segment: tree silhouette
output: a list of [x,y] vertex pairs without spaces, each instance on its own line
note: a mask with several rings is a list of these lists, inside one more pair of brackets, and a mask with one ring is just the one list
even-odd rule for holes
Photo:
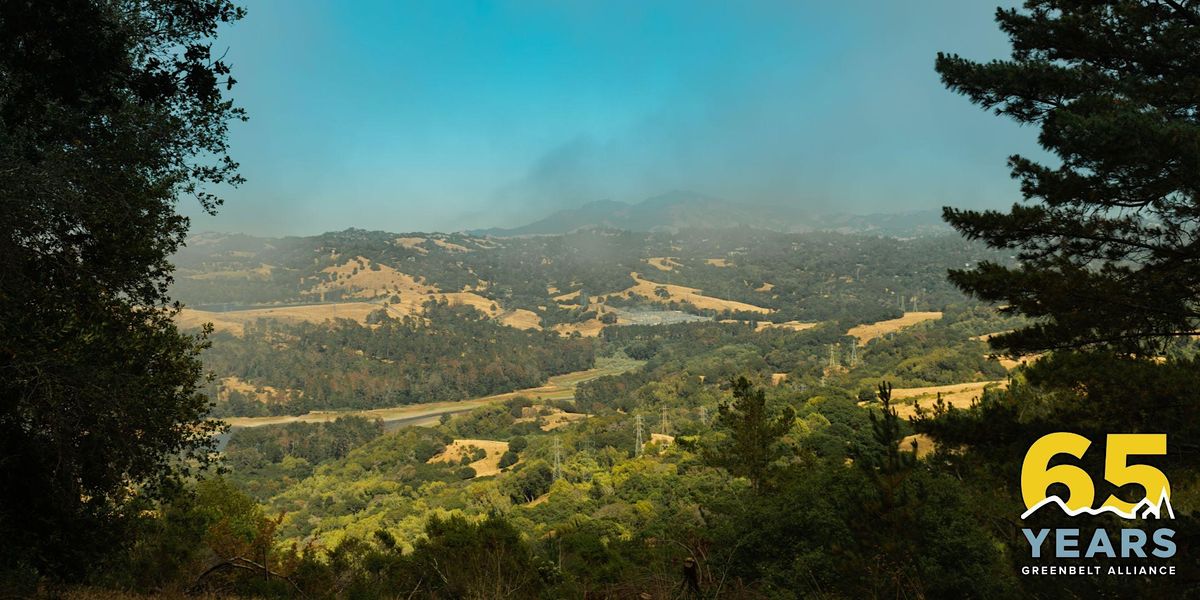
[[200,339],[179,333],[171,320],[176,309],[166,294],[172,268],[169,258],[183,242],[189,221],[175,210],[181,196],[194,196],[210,213],[221,203],[210,187],[240,180],[226,150],[226,123],[243,115],[223,94],[235,84],[225,63],[211,52],[210,40],[220,25],[238,20],[243,12],[227,0],[106,1],[47,0],[0,3],[0,231],[0,425],[0,569],[18,563],[55,577],[76,578],[114,548],[115,528],[133,513],[135,502],[167,490],[187,468],[206,463],[215,426],[203,420],[209,402],[198,392]]
[[1040,129],[1038,144],[1058,160],[1053,167],[1016,154],[1009,159],[1012,176],[1019,181],[1026,204],[1015,204],[1009,212],[944,209],[944,219],[970,239],[981,239],[994,248],[1016,250],[1017,266],[984,262],[971,269],[950,271],[950,279],[963,290],[982,299],[1007,304],[1006,310],[1037,318],[1034,325],[990,339],[995,347],[1018,351],[1102,345],[1128,352],[1158,352],[1173,338],[1195,333],[1200,315],[1200,204],[1200,94],[1196,93],[1200,68],[1200,3],[1184,1],[1117,0],[1104,2],[1061,2],[1057,0],[1026,0],[1023,9],[999,9],[995,17],[1012,42],[1011,58],[982,63],[940,53],[935,66],[947,88],[966,95],[974,104]]

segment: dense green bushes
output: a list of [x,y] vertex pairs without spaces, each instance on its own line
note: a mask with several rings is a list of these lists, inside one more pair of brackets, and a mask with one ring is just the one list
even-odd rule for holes
[[470,307],[428,303],[424,322],[413,318],[395,319],[382,316],[370,327],[346,319],[324,324],[284,324],[265,320],[246,327],[242,337],[218,333],[204,358],[209,369],[222,376],[235,376],[250,383],[288,390],[255,405],[218,403],[214,415],[231,416],[255,406],[262,414],[298,414],[317,409],[352,408],[358,409],[470,398],[541,385],[551,375],[586,369],[594,365],[594,347],[590,339],[560,337],[556,333],[514,329],[497,324]]

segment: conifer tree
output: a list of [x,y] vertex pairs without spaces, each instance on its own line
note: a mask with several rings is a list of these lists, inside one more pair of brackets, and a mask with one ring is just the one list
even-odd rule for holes
[[1014,250],[1016,266],[984,262],[972,269],[951,271],[950,278],[961,289],[981,299],[1006,304],[1006,310],[1034,317],[1034,325],[992,338],[994,346],[1016,352],[1058,348],[1103,346],[1131,353],[1159,352],[1175,338],[1195,333],[1200,316],[1200,20],[1200,2],[1193,0],[1026,0],[1023,9],[998,9],[995,20],[1011,41],[1011,58],[982,63],[943,53],[935,65],[945,85],[984,108],[1040,129],[1038,144],[1054,157],[1046,162],[1014,154],[1008,163],[1025,199],[1007,212],[944,209],[944,218],[968,238],[979,239],[993,247]]
[[728,431],[728,437],[720,447],[706,451],[706,457],[709,463],[724,468],[734,475],[747,477],[756,491],[761,491],[767,482],[773,463],[784,455],[785,449],[781,443],[782,438],[793,426],[795,415],[793,408],[786,407],[779,411],[773,411],[768,407],[764,391],[755,387],[744,377],[738,377],[732,384],[732,399],[721,403],[718,407],[717,425]]

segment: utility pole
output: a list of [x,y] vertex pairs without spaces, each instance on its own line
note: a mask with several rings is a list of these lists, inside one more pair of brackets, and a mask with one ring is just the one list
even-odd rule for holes
[[553,459],[553,477],[555,481],[561,479],[561,449],[559,437],[555,436],[553,440],[553,450],[554,454]]
[[642,456],[644,441],[644,427],[642,415],[635,415],[636,443],[635,455],[638,457]]

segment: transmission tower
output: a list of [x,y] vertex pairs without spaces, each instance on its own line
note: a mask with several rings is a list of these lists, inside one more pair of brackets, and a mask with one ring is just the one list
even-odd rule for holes
[[830,369],[835,369],[839,366],[838,363],[836,348],[838,346],[835,344],[829,344],[829,352],[828,365]]
[[857,353],[857,338],[851,338],[850,346],[849,361],[849,367],[854,369],[857,365],[858,360]]
[[553,450],[554,454],[553,459],[553,476],[554,480],[561,479],[561,449],[559,437],[555,436],[553,440]]
[[635,420],[636,440],[635,442],[636,446],[635,450],[638,457],[642,455],[644,440],[644,427],[642,415],[636,415]]
[[703,425],[707,425],[707,414],[706,407],[702,406],[699,409],[699,419]]

